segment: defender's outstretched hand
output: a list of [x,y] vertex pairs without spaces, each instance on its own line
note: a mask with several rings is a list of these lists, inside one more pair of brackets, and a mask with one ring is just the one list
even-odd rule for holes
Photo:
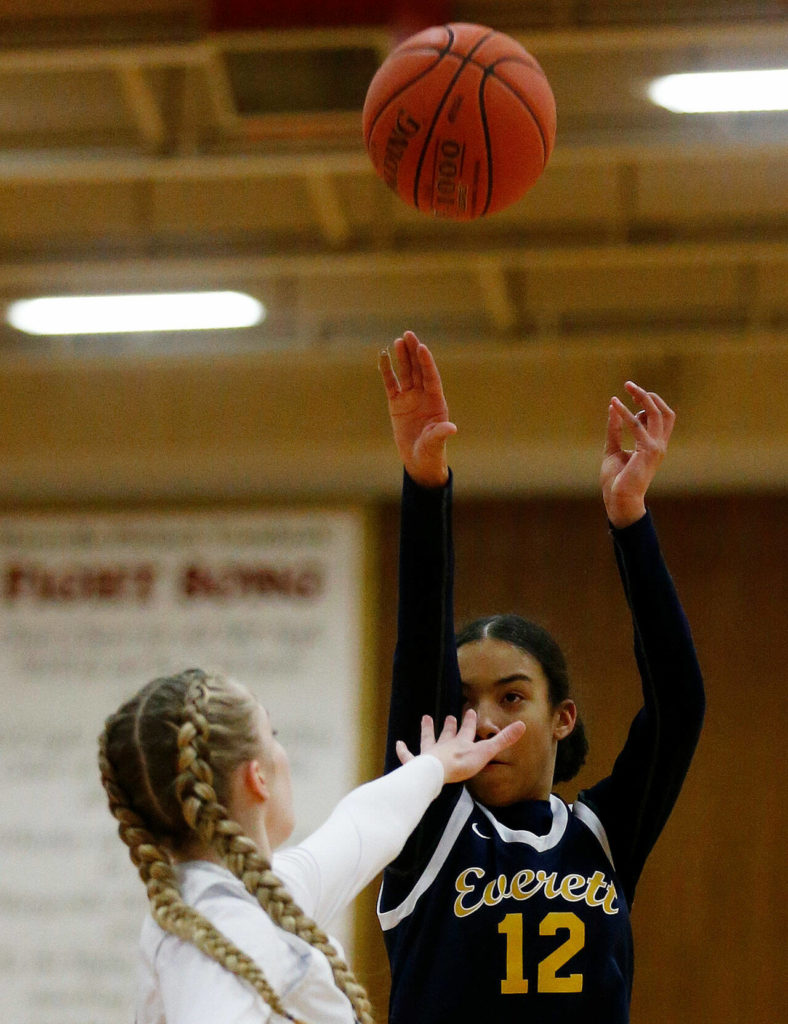
[[448,481],[448,466],[446,452],[446,440],[456,432],[456,427],[448,418],[448,410],[438,369],[430,351],[411,331],[406,331],[403,337],[396,339],[394,346],[399,372],[395,372],[387,349],[380,354],[379,366],[386,391],[394,439],[405,468],[414,481],[425,487],[441,487]]
[[[647,391],[630,381],[625,386],[627,391],[642,408],[635,414],[617,397],[612,397],[608,411],[607,434],[604,456],[600,473],[600,481],[608,518],[615,527],[622,528],[635,522],[645,514],[645,497],[648,487],[664,457],[675,420],[675,413],[659,395]],[[634,438],[634,450],[623,449],[623,429],[626,424]]]
[[[421,730],[420,754],[432,754],[443,763],[445,783],[464,781],[476,774],[505,749],[517,742],[526,731],[525,723],[519,721],[511,723],[489,739],[476,741],[477,716],[475,711],[469,709],[464,715],[458,731],[456,719],[451,715],[446,718],[439,737],[435,738],[433,719],[429,716],[422,717]],[[403,741],[396,743],[397,754],[403,765],[414,758]]]

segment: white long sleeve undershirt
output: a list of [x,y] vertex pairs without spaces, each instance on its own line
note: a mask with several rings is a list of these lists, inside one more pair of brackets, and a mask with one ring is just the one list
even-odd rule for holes
[[[324,824],[301,843],[274,856],[273,868],[301,909],[324,929],[397,854],[444,783],[443,767],[436,757],[423,754],[396,771],[357,788],[342,799]],[[223,867],[206,861],[193,861],[178,867],[183,897],[259,965],[289,1012],[307,1024],[353,1024],[351,1004],[336,986],[326,957],[303,941],[277,927],[236,877]],[[148,915],[142,928],[136,1024],[261,1024],[273,1019],[270,1009],[249,985],[208,957],[191,944],[165,932]]]
[[444,776],[442,764],[436,758],[424,754],[388,775],[358,787],[341,800],[324,825],[296,846],[273,855],[273,869],[286,885],[300,907],[323,928],[329,927],[332,921],[352,900],[399,852],[431,802],[441,790]]

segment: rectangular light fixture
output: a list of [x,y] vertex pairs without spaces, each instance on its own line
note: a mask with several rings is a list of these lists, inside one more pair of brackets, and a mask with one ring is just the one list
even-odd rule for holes
[[10,325],[26,333],[41,336],[65,335],[70,336],[149,332],[214,330],[251,327],[265,319],[265,308],[259,301],[244,293],[233,291],[198,292],[45,297],[14,301],[8,308],[6,318]]
[[647,87],[648,94],[653,102],[672,111],[684,113],[777,111],[788,109],[788,68],[777,69],[725,71],[674,74],[656,79]]

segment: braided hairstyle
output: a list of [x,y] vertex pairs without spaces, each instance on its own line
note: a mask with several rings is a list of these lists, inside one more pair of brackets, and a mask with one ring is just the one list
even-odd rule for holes
[[163,929],[198,947],[201,951],[250,984],[279,1017],[293,1021],[258,965],[182,899],[171,856],[196,840],[215,850],[226,867],[239,878],[276,924],[320,950],[329,961],[336,984],[349,999],[360,1024],[373,1024],[370,1005],[364,990],[322,930],[300,910],[254,842],[227,815],[230,774],[240,764],[262,756],[256,721],[257,702],[245,688],[220,676],[191,669],[177,675],[153,680],[106,721],[99,743],[99,768],[111,812],[118,822],[118,830],[145,885],[153,918]]

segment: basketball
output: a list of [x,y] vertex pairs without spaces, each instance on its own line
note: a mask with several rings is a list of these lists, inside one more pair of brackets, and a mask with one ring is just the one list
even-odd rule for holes
[[364,142],[376,172],[403,201],[421,212],[457,220],[469,220],[500,211],[520,199],[542,174],[555,142],[556,110],[552,90],[539,64],[519,43],[504,33],[475,24],[454,23],[425,29],[402,42],[385,59],[369,84],[362,115]]

